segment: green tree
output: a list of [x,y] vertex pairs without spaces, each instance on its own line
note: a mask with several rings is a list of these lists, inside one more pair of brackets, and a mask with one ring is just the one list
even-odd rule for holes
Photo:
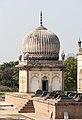
[[[4,85],[6,90],[6,88],[7,88],[7,92],[9,87],[9,92],[10,90],[13,91],[13,90],[16,91],[18,90],[18,80],[19,82],[18,77],[18,68],[17,70],[16,66],[18,63],[18,61],[11,61],[13,62],[5,63],[1,64],[0,67],[0,86],[3,86],[1,87],[2,89]],[[1,90],[1,89],[0,88],[0,90]],[[6,86],[7,86],[7,87],[6,87]]]
[[77,62],[76,58],[72,57],[70,57],[66,59],[64,63],[66,67],[64,74],[64,89],[67,91],[76,91],[76,88],[77,84],[76,86],[77,78]]

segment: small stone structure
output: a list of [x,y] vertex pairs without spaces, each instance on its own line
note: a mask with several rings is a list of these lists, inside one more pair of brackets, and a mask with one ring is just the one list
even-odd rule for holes
[[64,70],[65,66],[64,66],[63,62],[65,55],[66,54],[62,54],[62,60],[59,60],[60,44],[59,37],[58,39],[57,35],[52,32],[48,31],[49,30],[42,25],[42,13],[41,11],[40,18],[40,27],[36,28],[35,30],[30,33],[25,35],[23,42],[23,48],[20,55],[19,56],[19,64],[17,66],[19,69],[19,92],[21,93],[25,93],[34,92],[38,89],[41,89],[43,91],[63,90],[64,90]]

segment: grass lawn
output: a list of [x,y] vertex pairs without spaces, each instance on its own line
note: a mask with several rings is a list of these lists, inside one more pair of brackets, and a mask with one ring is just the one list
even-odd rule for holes
[[36,120],[32,118],[21,114],[4,114],[4,116],[14,117],[18,117],[27,118],[31,120]]
[[4,92],[0,92],[0,95],[5,95],[5,93]]
[[0,102],[5,101],[5,98],[0,98]]

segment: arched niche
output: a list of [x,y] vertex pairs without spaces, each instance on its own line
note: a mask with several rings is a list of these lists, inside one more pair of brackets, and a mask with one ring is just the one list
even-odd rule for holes
[[82,89],[82,68],[79,73],[79,88]]
[[52,90],[60,90],[60,82],[59,77],[53,77],[52,82]]
[[38,77],[35,77],[35,76],[31,78],[31,92],[34,92],[39,89],[39,84]]

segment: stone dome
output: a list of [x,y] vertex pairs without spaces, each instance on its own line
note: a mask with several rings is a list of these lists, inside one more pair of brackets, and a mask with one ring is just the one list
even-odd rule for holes
[[44,59],[48,60],[46,59],[50,60],[48,59],[54,60],[58,60],[59,58],[60,43],[58,38],[57,35],[52,32],[48,31],[44,26],[43,28],[42,22],[41,20],[41,24],[40,27],[36,28],[35,30],[30,33],[25,35],[23,45],[23,52],[25,53],[25,57],[26,59],[28,55],[29,57],[29,59]]

